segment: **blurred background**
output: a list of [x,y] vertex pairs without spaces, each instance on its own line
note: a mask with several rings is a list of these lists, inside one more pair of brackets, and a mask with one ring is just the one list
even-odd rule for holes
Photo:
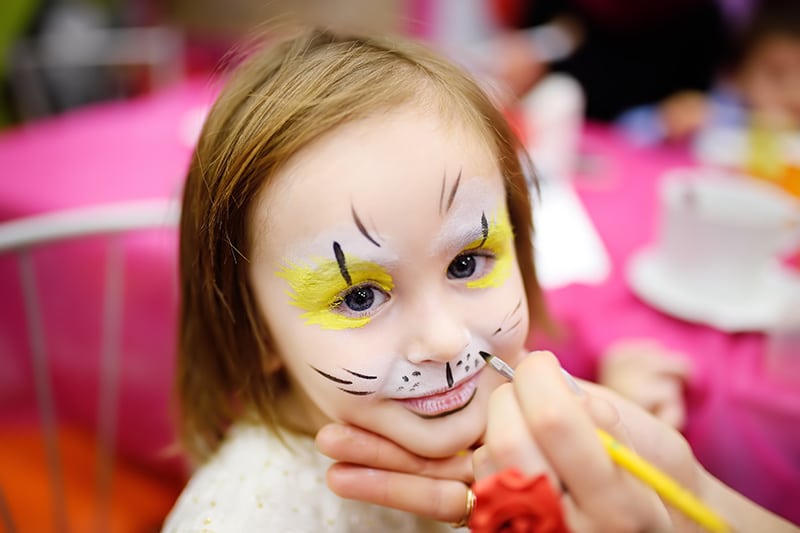
[[2,86],[0,125],[5,127],[102,100],[134,97],[169,85],[184,77],[213,71],[226,51],[262,22],[296,20],[342,27],[366,26],[394,31],[399,18],[400,2],[393,0],[370,2],[265,1],[235,0],[231,2],[168,0],[7,0],[0,9],[0,82]]
[[[533,156],[542,184],[534,209],[538,269],[559,334],[533,332],[528,347],[553,349],[573,375],[610,383],[655,412],[668,402],[679,415],[668,419],[685,434],[699,459],[713,474],[762,505],[800,523],[800,297],[800,0],[178,0],[1,0],[0,5],[0,531],[157,531],[190,472],[174,442],[172,397],[177,293],[175,224],[183,177],[205,116],[238,49],[267,28],[298,22],[347,31],[406,35],[429,44],[470,70],[503,108]],[[692,372],[675,381],[641,365],[655,357],[681,357],[690,361]],[[640,391],[671,390],[657,402]]]

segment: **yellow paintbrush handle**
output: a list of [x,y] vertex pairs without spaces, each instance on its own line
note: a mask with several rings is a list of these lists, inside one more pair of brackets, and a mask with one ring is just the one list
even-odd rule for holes
[[679,510],[708,530],[714,532],[731,532],[730,528],[724,520],[666,474],[620,443],[605,431],[597,429],[601,440],[613,461],[656,491],[666,503]]

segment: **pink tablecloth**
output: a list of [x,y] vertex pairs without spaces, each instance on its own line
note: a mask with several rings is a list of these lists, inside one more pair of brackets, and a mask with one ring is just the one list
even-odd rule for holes
[[[27,215],[107,202],[178,197],[200,121],[215,92],[206,81],[189,82],[157,95],[133,101],[104,104],[0,134],[0,222]],[[174,228],[137,233],[124,239],[124,298],[117,440],[120,454],[145,466],[170,474],[179,474],[180,463],[167,453],[174,441],[172,412],[169,407],[174,364],[174,335],[177,304],[176,273],[177,232]],[[96,238],[76,244],[60,244],[33,254],[45,333],[44,340],[59,423],[94,431],[97,421],[102,320],[103,268],[109,242]],[[35,423],[38,415],[18,264],[12,256],[0,257],[0,425]]]
[[693,164],[687,150],[675,147],[636,148],[612,130],[593,125],[584,132],[583,148],[592,167],[577,177],[577,190],[608,250],[613,266],[610,278],[601,286],[572,285],[549,293],[548,300],[553,313],[566,326],[569,338],[555,346],[566,367],[578,375],[593,377],[596,359],[615,339],[637,337],[650,337],[690,356],[696,368],[687,396],[689,416],[685,434],[701,462],[720,479],[761,504],[800,524],[800,508],[796,504],[800,495],[800,382],[789,383],[767,373],[763,367],[764,335],[757,333],[730,334],[670,317],[645,305],[629,289],[625,280],[625,265],[632,254],[656,238],[659,213],[656,191],[659,177],[666,169]]
[[[795,504],[800,492],[800,387],[777,382],[763,373],[761,359],[764,341],[760,334],[728,334],[668,317],[642,304],[626,286],[622,270],[630,255],[653,238],[657,221],[655,190],[659,175],[667,168],[692,163],[684,149],[636,149],[605,127],[595,126],[586,129],[583,150],[592,156],[593,168],[579,181],[578,192],[607,247],[615,268],[606,284],[594,287],[573,285],[547,294],[554,315],[567,326],[571,336],[558,349],[566,367],[578,375],[592,376],[597,354],[618,337],[652,336],[692,357],[698,369],[688,395],[690,413],[686,434],[701,461],[718,477],[762,504],[800,523],[800,509]],[[54,209],[102,202],[178,195],[198,117],[215,91],[203,81],[187,84],[144,100],[95,107],[0,136],[0,221]],[[144,236],[128,245],[126,268],[129,299],[125,309],[119,441],[125,454],[157,465],[172,436],[168,398],[174,365],[175,285],[175,235],[164,237]],[[0,424],[36,412],[27,344],[22,328],[20,293],[15,267],[3,259],[0,269]],[[44,311],[56,325],[56,336],[82,329],[85,316],[97,316],[99,307],[79,303],[100,291],[97,259],[73,253],[71,258],[44,258],[38,268],[52,301]],[[51,364],[60,418],[90,424],[94,419],[97,370],[96,355],[82,357],[80,349],[55,343]],[[65,292],[55,279],[65,268],[76,274],[73,292]],[[87,344],[97,343],[97,332],[86,332]]]

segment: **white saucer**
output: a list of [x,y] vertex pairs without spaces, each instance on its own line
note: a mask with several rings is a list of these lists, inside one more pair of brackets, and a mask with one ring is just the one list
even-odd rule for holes
[[656,248],[647,248],[636,253],[628,264],[627,273],[628,282],[634,293],[644,301],[665,313],[692,322],[706,324],[727,332],[767,331],[781,318],[781,314],[793,298],[800,298],[800,276],[794,275],[776,263],[768,269],[757,283],[758,287],[750,296],[734,301],[713,297],[694,287],[688,287],[666,271]]

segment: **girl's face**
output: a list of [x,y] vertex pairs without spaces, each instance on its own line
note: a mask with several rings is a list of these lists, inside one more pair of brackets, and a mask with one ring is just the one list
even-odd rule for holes
[[278,405],[284,423],[313,433],[331,419],[349,423],[384,436],[417,453],[433,457],[450,455],[479,441],[485,426],[488,394],[503,381],[478,355],[482,349],[516,363],[528,331],[528,310],[505,201],[504,183],[490,150],[472,132],[411,108],[343,125],[297,154],[259,197],[251,219],[253,242],[251,276],[258,300],[291,383],[291,392]]
[[775,121],[777,125],[783,125],[796,128],[800,123],[800,39],[788,36],[776,35],[763,40],[751,53],[739,72],[739,85],[749,105],[768,119]]

